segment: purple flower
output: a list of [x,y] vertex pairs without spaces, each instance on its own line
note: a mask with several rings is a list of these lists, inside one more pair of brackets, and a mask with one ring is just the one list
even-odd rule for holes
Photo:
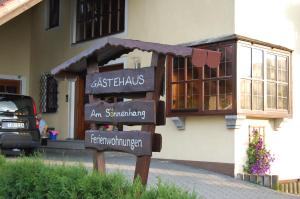
[[254,130],[252,134],[252,138],[247,151],[248,157],[248,159],[245,166],[244,165],[244,170],[248,173],[254,174],[263,175],[270,171],[270,168],[271,164],[275,159],[273,155],[271,155],[270,151],[267,150],[265,146],[264,141],[262,137],[258,132],[257,130]]

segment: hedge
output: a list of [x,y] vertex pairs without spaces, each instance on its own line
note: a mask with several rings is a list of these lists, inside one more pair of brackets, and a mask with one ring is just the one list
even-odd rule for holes
[[50,165],[43,163],[42,159],[34,157],[26,157],[20,158],[15,161],[8,161],[2,156],[0,156],[0,198],[7,199],[92,199],[193,199],[197,196],[193,193],[189,193],[172,185],[159,182],[157,186],[146,189],[137,179],[134,183],[130,183],[121,173],[108,174],[104,175],[97,172],[90,172],[85,168],[80,166]]

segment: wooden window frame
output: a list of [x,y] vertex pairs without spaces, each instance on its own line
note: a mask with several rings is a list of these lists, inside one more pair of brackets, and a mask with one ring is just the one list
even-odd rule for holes
[[204,81],[209,81],[209,79],[204,79],[204,67],[200,67],[199,70],[201,70],[200,75],[200,79],[198,79],[200,92],[198,105],[197,109],[172,109],[172,84],[175,82],[172,82],[172,63],[173,57],[168,55],[167,60],[167,74],[166,79],[167,77],[166,108],[166,114],[168,117],[181,116],[190,116],[213,115],[228,115],[237,113],[236,100],[236,81],[234,81],[236,78],[236,45],[234,41],[228,41],[224,42],[219,42],[211,44],[193,46],[206,49],[211,49],[217,47],[224,47],[232,44],[233,49],[232,60],[232,73],[231,77],[218,77],[214,79],[218,81],[220,80],[227,79],[231,79],[232,87],[232,105],[231,109],[226,110],[218,109],[219,90],[217,90],[217,100],[216,104],[217,108],[216,110],[204,110]]
[[[76,26],[75,31],[75,42],[78,43],[95,39],[105,37],[111,35],[117,34],[125,31],[125,14],[126,0],[76,0],[76,17],[75,22]],[[79,2],[83,2],[83,7],[84,11],[83,12],[82,19],[79,18],[78,10],[80,9]],[[87,15],[87,7],[89,1],[92,5],[90,9],[92,9],[89,18]],[[103,9],[104,2],[109,2],[109,10],[107,11]],[[117,9],[113,11],[112,9],[113,1],[117,1]],[[116,20],[116,24],[112,22],[114,16],[117,16]],[[90,23],[90,35],[88,35],[88,23]],[[116,31],[111,29],[116,26]],[[106,30],[105,33],[103,27],[107,28],[107,32]],[[100,10],[96,7],[99,5]],[[80,35],[81,32],[84,35]],[[109,21],[104,21],[106,19]]]
[[[197,110],[190,110],[186,109],[178,110],[172,110],[171,104],[172,102],[172,67],[172,56],[167,56],[166,94],[166,114],[168,117],[185,116],[219,115],[244,115],[250,118],[292,118],[292,75],[292,51],[284,47],[252,39],[237,35],[235,35],[229,39],[223,40],[218,40],[211,43],[205,43],[192,47],[197,47],[207,49],[211,49],[215,48],[219,46],[225,46],[231,44],[233,45],[232,76],[232,110],[203,110],[203,104],[204,96],[203,81],[200,83],[201,95],[199,102],[200,106]],[[264,110],[252,110],[242,109],[240,101],[241,97],[240,84],[241,79],[242,79],[241,75],[237,73],[237,67],[243,67],[238,65],[237,61],[239,52],[238,52],[240,44],[244,45],[248,45],[254,48],[286,57],[287,57],[288,71],[288,78],[287,82],[288,88],[288,110],[278,109],[265,109],[266,105],[266,91],[267,93],[266,84],[267,81],[265,77],[266,73],[265,58],[263,58],[263,96],[264,97],[263,104]],[[252,89],[251,85],[251,101],[253,100]],[[277,90],[276,99],[277,100],[278,96],[278,92]],[[278,74],[278,67],[275,73]],[[204,75],[204,71],[202,71],[202,76]],[[251,77],[250,80],[256,80]]]

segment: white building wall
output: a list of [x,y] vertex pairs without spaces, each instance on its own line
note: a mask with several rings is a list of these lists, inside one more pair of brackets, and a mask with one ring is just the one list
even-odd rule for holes
[[255,0],[249,1],[239,0],[235,0],[235,33],[241,35],[290,48],[294,51],[292,55],[293,101],[293,118],[281,124],[282,128],[274,132],[274,120],[248,120],[244,121],[243,126],[239,131],[235,133],[235,154],[236,172],[241,170],[242,160],[245,160],[245,152],[247,147],[248,137],[244,134],[248,134],[247,126],[254,124],[254,125],[261,124],[266,126],[266,142],[267,146],[275,156],[275,161],[272,165],[272,174],[279,174],[280,180],[300,178],[300,160],[298,156],[300,136],[299,130],[300,114],[300,92],[299,94],[300,78],[296,75],[300,74],[300,68],[298,67],[300,63],[300,4],[300,0],[287,0],[283,1],[279,0]]
[[158,158],[175,159],[183,160],[202,161],[209,162],[234,163],[234,131],[226,128],[224,116],[203,116],[201,117],[187,117],[186,119],[185,130],[178,130],[169,118],[165,127],[158,127],[157,132],[162,134],[163,140],[163,145],[161,153],[155,153],[154,157]]

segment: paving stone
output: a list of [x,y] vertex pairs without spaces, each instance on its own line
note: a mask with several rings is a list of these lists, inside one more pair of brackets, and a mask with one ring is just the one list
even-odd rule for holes
[[[213,199],[213,198],[220,199],[288,199],[299,198],[299,196],[278,192],[269,188],[268,188],[251,183],[235,179],[231,177],[201,169],[174,163],[167,161],[152,160],[151,163],[148,181],[148,188],[156,185],[159,179],[165,182],[171,183],[191,192],[195,192],[200,198]],[[125,155],[117,153],[105,153],[107,166],[106,164],[107,172],[121,171],[131,180],[133,179],[135,164],[135,157],[125,154]],[[61,157],[58,155],[52,156],[47,153],[46,159],[49,161],[60,161],[65,163],[76,164],[81,162],[90,169],[92,168],[92,161],[91,157],[67,156]]]

